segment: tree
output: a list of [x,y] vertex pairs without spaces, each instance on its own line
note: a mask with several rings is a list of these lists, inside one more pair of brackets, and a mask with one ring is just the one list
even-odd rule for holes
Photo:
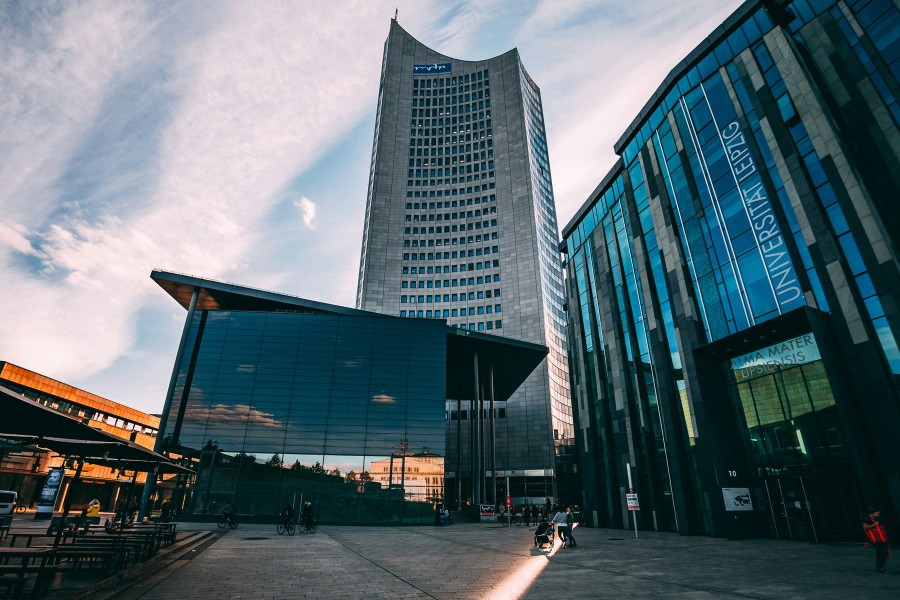
[[350,483],[354,481],[356,479],[357,475],[355,471],[351,470],[352,471],[348,471],[345,475],[345,482]]
[[243,452],[239,452],[233,457],[232,461],[233,463],[250,464],[255,463],[257,459],[255,455],[249,454]]
[[325,469],[321,463],[317,461],[313,467],[311,468],[312,472],[322,474],[326,473]]
[[267,466],[279,468],[283,466],[283,460],[280,455],[276,453],[271,456],[264,464]]
[[339,468],[335,468],[330,471],[328,471],[328,475],[339,477],[341,476],[341,472]]
[[368,471],[362,471],[359,475],[359,480],[364,483],[372,481],[372,477]]

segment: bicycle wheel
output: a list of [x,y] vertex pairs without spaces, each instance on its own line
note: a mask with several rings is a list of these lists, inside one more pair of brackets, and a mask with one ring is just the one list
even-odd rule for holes
[[219,528],[225,528],[227,524],[227,520],[225,516],[221,515],[218,520],[217,524]]
[[310,523],[308,528],[307,530],[310,534],[314,534],[316,532],[317,528],[317,522],[313,519]]
[[276,530],[279,535],[283,535],[286,529],[286,528],[284,524],[285,523],[279,522],[276,526]]
[[286,532],[287,531],[288,535],[293,536],[295,532],[295,527],[294,523],[288,523],[285,527]]
[[238,523],[236,519],[233,518],[229,520],[228,525],[231,529],[235,529],[238,527]]

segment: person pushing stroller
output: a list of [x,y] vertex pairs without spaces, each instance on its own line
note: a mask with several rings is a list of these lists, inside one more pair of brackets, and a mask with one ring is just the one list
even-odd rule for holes
[[534,540],[534,546],[543,550],[544,544],[549,544],[551,549],[553,548],[554,540],[554,532],[553,525],[547,520],[546,516],[544,516],[535,531]]

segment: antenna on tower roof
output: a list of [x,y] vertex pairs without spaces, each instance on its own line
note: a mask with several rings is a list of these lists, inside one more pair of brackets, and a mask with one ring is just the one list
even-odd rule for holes
[[399,7],[395,8],[395,12],[394,19],[396,21],[398,17],[398,8]]

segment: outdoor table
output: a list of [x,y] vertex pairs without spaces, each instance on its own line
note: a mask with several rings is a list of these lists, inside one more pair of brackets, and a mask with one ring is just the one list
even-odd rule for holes
[[16,547],[20,538],[26,540],[24,547],[27,548],[32,546],[34,541],[43,539],[48,540],[54,540],[57,536],[54,534],[38,533],[31,533],[15,532],[10,534],[9,538],[10,542],[10,547]]
[[124,539],[126,544],[136,547],[134,563],[140,562],[154,555],[159,548],[160,542],[160,538],[157,531],[146,530],[142,531],[120,530],[110,530],[103,534],[97,535],[107,535],[111,537],[116,537]]
[[31,594],[32,599],[40,598],[44,591],[45,583],[49,581],[47,564],[54,552],[52,547],[28,548],[1,547],[0,552],[0,566],[5,567],[11,566],[9,561],[21,561],[18,568],[3,569],[3,571],[15,574],[24,579],[30,572],[37,575]]

